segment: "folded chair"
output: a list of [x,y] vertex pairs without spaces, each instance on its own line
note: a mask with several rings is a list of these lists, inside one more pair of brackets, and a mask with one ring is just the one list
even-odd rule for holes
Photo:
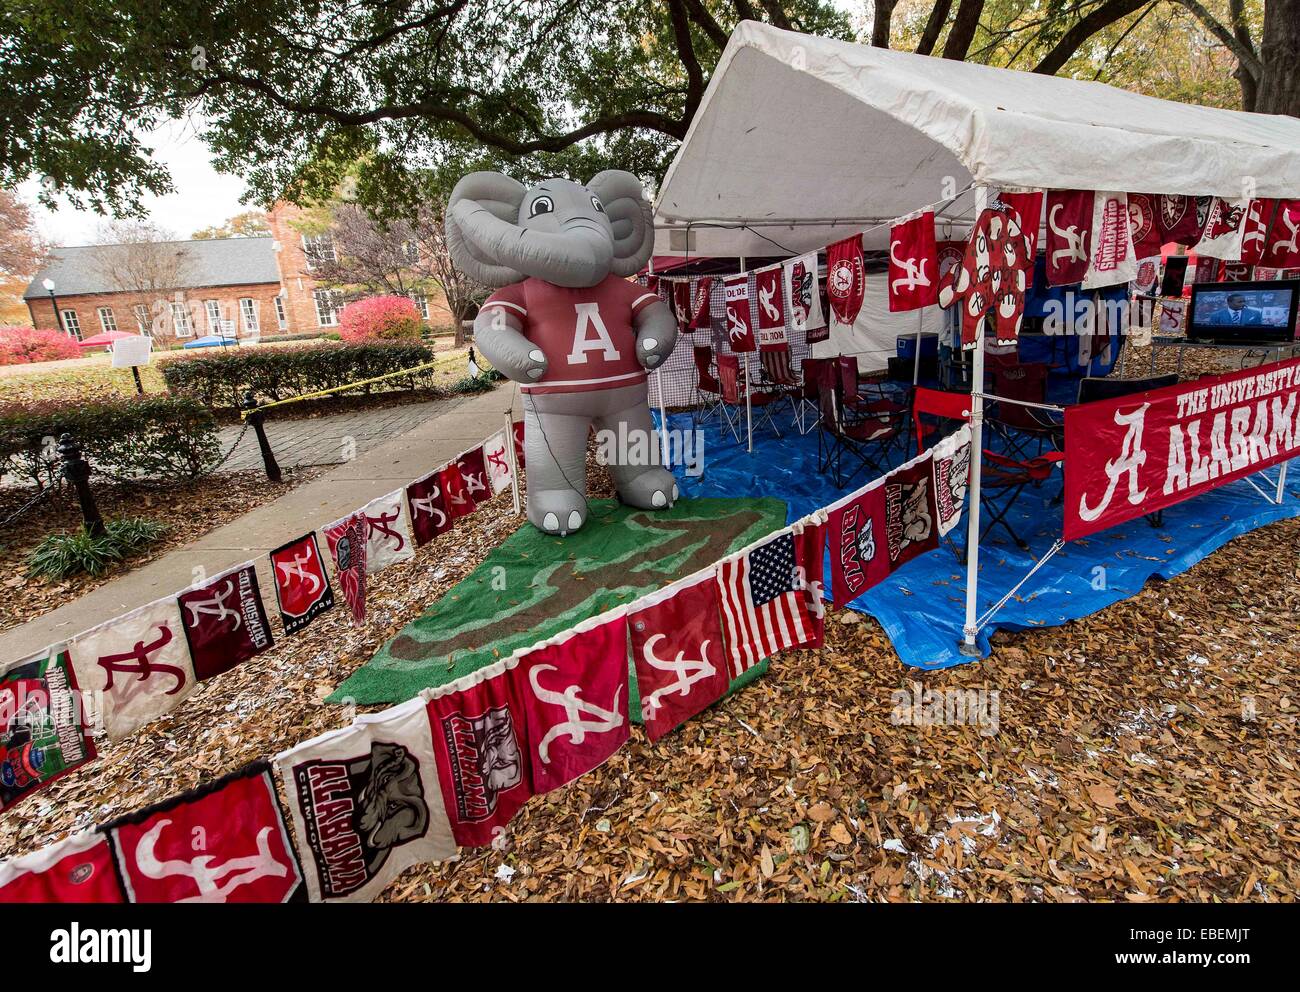
[[[745,430],[746,404],[744,370],[741,366],[739,356],[732,354],[722,354],[717,357],[721,395],[720,409],[723,431],[730,433],[740,443]],[[755,431],[765,425],[770,426],[779,439],[780,433],[772,419],[775,401],[779,398],[774,394],[755,390],[749,397],[750,416]]]
[[838,381],[838,369],[833,362],[819,368],[818,398],[820,414],[819,423],[819,470],[830,473],[837,487],[842,488],[861,471],[868,469],[882,475],[888,468],[887,451],[903,434],[905,416],[892,409],[872,409],[870,404],[860,404],[852,421],[845,418]]

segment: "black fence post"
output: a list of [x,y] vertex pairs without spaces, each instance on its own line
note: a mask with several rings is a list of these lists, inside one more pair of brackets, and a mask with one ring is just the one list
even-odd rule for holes
[[60,439],[58,451],[62,464],[63,475],[75,489],[79,502],[85,531],[92,536],[102,536],[105,532],[105,527],[89,485],[91,467],[84,457],[81,450],[70,434],[64,433]]
[[258,409],[259,405],[252,391],[250,390],[245,393],[243,406],[249,411],[247,418],[255,432],[263,460],[266,474],[268,479],[273,482],[278,483],[282,481],[282,474],[265,432],[264,425],[264,414]]

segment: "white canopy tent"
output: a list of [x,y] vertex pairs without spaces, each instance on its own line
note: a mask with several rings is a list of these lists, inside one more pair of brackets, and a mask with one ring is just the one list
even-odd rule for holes
[[[1198,195],[1285,197],[1300,193],[1300,119],[1186,105],[1135,94],[1102,84],[909,54],[794,33],[747,20],[734,30],[656,201],[657,255],[771,256],[779,245],[793,253],[819,248],[848,234],[948,199],[972,183],[1001,187],[1107,190]],[[867,233],[866,248],[885,248],[887,229]]]
[[[1099,83],[1000,69],[808,36],[746,20],[734,30],[655,202],[656,255],[743,257],[812,251],[861,230],[866,250],[887,248],[891,220],[932,206],[938,219],[962,231],[998,188],[1106,190],[1245,198],[1300,196],[1300,120],[1186,105],[1134,94]],[[978,629],[1001,604],[977,619],[981,457],[971,458],[964,651],[974,654]],[[976,346],[973,358],[972,445],[982,451],[984,348]],[[1060,540],[1020,583],[1024,583],[1061,544]]]

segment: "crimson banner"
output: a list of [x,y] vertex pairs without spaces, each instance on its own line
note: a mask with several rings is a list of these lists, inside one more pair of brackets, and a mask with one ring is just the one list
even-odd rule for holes
[[1300,358],[1124,397],[1068,407],[1065,414],[1066,443],[1064,537],[1070,541],[1170,506],[1300,454]]

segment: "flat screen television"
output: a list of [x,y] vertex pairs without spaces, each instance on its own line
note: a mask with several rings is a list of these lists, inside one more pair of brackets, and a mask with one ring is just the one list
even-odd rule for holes
[[1300,280],[1276,280],[1221,283],[1199,283],[1193,284],[1186,333],[1188,338],[1229,343],[1275,343],[1295,340],[1297,304],[1300,299]]

